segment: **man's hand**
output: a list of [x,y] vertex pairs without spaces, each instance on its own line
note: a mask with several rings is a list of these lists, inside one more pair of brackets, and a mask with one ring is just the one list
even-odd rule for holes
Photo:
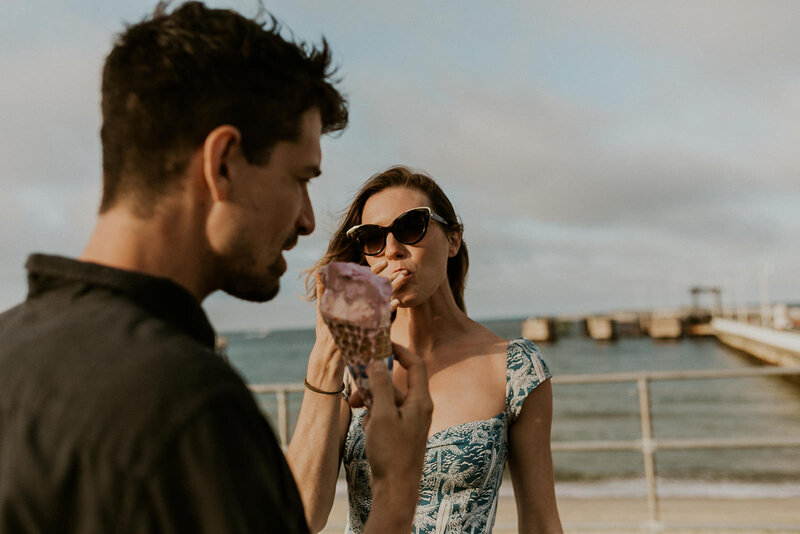
[[[368,419],[364,423],[366,438],[366,452],[372,473],[373,506],[365,532],[410,532],[417,500],[433,406],[428,388],[427,368],[423,360],[400,345],[393,344],[393,352],[398,363],[407,370],[408,389],[405,395],[396,394],[388,369],[382,361],[373,361],[368,368],[368,372],[372,401]],[[356,406],[363,402],[357,393],[351,400],[351,405]]]

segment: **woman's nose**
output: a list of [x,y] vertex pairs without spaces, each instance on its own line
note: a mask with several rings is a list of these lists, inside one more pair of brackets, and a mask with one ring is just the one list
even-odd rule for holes
[[406,257],[408,253],[406,246],[395,238],[393,234],[389,233],[386,237],[386,245],[384,250],[384,254],[386,258],[396,259]]

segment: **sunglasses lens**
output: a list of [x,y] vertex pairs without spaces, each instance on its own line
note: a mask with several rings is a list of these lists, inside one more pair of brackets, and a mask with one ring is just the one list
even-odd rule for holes
[[357,235],[355,236],[361,247],[362,252],[368,255],[378,254],[384,246],[385,234],[380,227],[374,226],[366,226],[361,228]]
[[424,236],[426,232],[428,220],[428,214],[427,210],[415,210],[407,213],[396,219],[394,223],[393,234],[400,242],[411,245],[420,241]]
[[348,236],[355,240],[364,254],[369,255],[377,255],[383,250],[386,244],[386,237],[389,232],[400,242],[411,246],[422,240],[426,233],[430,217],[430,211],[425,208],[420,208],[405,213],[396,218],[389,228],[371,224],[361,225],[348,232]]

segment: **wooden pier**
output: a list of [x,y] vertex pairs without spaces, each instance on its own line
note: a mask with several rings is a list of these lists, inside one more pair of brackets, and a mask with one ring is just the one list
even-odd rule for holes
[[722,343],[747,353],[769,364],[788,367],[800,365],[800,332],[788,331],[782,331],[728,319],[716,318],[711,321],[711,328],[714,334]]
[[649,322],[648,333],[653,339],[677,339],[682,337],[684,333],[683,322],[683,318],[677,315],[658,315],[651,317]]
[[[727,345],[747,353],[769,364],[785,366],[800,366],[800,305],[762,303],[760,307],[740,306],[733,315],[728,309],[727,316],[721,305],[719,288],[698,286],[691,289],[693,302],[691,306],[672,309],[613,311],[605,313],[563,316],[531,317],[522,323],[522,336],[538,342],[556,341],[559,332],[568,336],[572,326],[578,325],[583,335],[600,342],[614,342],[621,338],[636,337],[647,335],[655,340],[675,340],[683,337],[714,336]],[[713,305],[706,307],[700,306],[699,295],[709,292],[713,297]]]
[[535,342],[549,342],[556,341],[558,336],[556,322],[553,317],[531,317],[522,322],[521,333],[522,336]]

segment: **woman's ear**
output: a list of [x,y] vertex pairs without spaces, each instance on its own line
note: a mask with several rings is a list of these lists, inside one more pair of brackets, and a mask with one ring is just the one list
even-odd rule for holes
[[223,201],[227,199],[230,193],[232,160],[240,149],[241,134],[236,127],[229,125],[223,125],[212,130],[206,138],[203,147],[203,172],[206,185],[210,196],[213,201]]
[[448,233],[448,240],[449,244],[448,253],[448,257],[455,257],[458,253],[460,249],[461,243],[461,231],[452,231]]

